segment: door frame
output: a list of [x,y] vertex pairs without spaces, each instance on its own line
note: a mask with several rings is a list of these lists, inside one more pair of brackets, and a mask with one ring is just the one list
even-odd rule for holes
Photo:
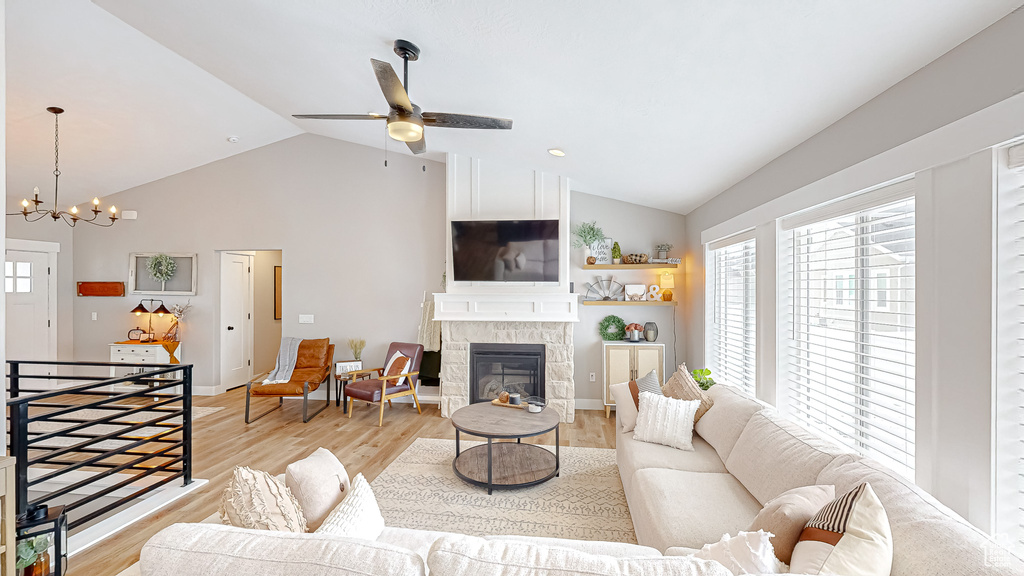
[[218,384],[214,386],[213,395],[225,393],[229,389],[222,379],[224,362],[221,330],[224,323],[224,311],[220,304],[223,297],[224,287],[221,281],[223,277],[224,255],[231,254],[247,256],[251,259],[248,274],[247,317],[244,329],[247,333],[248,339],[246,350],[249,359],[248,370],[249,380],[254,374],[254,328],[255,324],[254,313],[254,281],[255,251],[249,250],[216,250],[218,262],[218,281],[219,285],[217,302],[218,310],[217,321],[214,326],[215,334],[214,340],[217,347],[217,371],[216,376]]
[[42,241],[7,238],[5,244],[5,262],[7,251],[13,250],[17,251],[43,253],[47,254],[47,264],[48,268],[47,281],[48,301],[47,305],[48,329],[48,359],[54,361],[58,360],[59,356],[57,345],[58,324],[57,305],[57,255],[60,251],[60,244],[56,242]]

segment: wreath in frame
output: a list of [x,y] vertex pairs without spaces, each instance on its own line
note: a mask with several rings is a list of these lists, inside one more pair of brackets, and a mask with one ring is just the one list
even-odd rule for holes
[[147,259],[146,265],[147,271],[152,279],[161,282],[165,282],[173,276],[176,270],[176,264],[171,256],[164,254],[158,254]]

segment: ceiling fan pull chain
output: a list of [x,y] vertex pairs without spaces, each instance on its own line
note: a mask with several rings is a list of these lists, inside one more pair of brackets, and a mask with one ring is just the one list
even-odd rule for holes
[[384,134],[384,149],[385,153],[384,162],[384,166],[387,167],[388,165],[388,131],[385,125]]
[[54,211],[58,211],[59,209],[57,205],[59,178],[60,174],[59,167],[59,114],[54,114],[55,122],[55,167],[53,173],[55,177],[54,196]]

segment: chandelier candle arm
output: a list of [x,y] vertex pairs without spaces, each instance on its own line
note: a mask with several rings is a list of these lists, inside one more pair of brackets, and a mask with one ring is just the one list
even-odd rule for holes
[[58,107],[48,107],[46,111],[53,114],[55,123],[54,136],[54,200],[52,209],[39,209],[44,202],[39,199],[39,188],[34,186],[32,203],[33,209],[29,210],[29,199],[23,199],[21,203],[23,209],[19,212],[5,214],[11,216],[22,215],[27,222],[35,222],[49,215],[53,221],[62,220],[73,228],[78,222],[84,222],[103,227],[110,227],[118,220],[116,207],[110,206],[109,223],[95,222],[102,211],[99,206],[99,199],[95,197],[92,201],[92,218],[84,218],[78,215],[79,211],[78,206],[72,206],[68,211],[58,210],[59,202],[59,178],[61,174],[59,167],[59,115],[65,111]]

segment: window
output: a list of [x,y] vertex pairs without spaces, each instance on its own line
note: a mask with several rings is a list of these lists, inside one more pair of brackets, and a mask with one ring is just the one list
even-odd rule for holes
[[27,293],[32,291],[32,262],[17,262],[7,261],[5,264],[5,293],[11,293],[15,292],[22,293]]
[[[788,301],[782,313],[787,334],[780,365],[780,381],[786,383],[783,402],[787,410],[796,420],[892,467],[913,480],[915,450],[915,338],[914,333],[915,215],[911,183],[905,182],[869,194],[879,200],[867,207],[862,197],[783,219],[782,288],[779,293]],[[842,214],[842,204],[851,211]]]
[[706,292],[708,305],[706,323],[707,347],[706,360],[716,381],[734,385],[754,395],[756,378],[756,279],[755,275],[756,259],[755,241],[752,231],[708,245],[708,268]]

